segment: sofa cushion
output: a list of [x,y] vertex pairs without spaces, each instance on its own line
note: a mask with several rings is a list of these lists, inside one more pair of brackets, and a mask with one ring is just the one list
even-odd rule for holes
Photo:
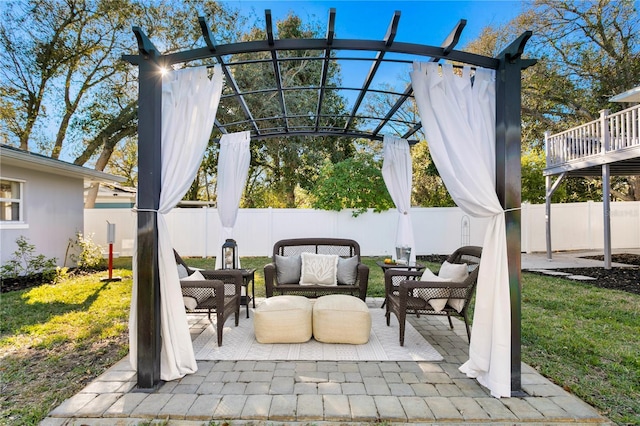
[[349,258],[345,258],[339,257],[337,265],[337,281],[338,285],[354,285],[356,281],[357,276],[358,256],[354,256]]
[[288,284],[297,283],[300,281],[301,269],[301,259],[300,255],[288,256],[275,255],[275,259],[277,275],[277,282],[280,284]]
[[337,285],[337,271],[338,255],[329,255],[309,253],[302,253],[301,256],[302,262],[301,266],[300,285],[320,285],[333,286]]

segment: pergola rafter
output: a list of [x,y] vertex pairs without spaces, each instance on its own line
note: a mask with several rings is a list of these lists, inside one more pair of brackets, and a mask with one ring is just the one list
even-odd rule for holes
[[[512,324],[511,347],[511,393],[517,395],[521,392],[520,311],[520,148],[521,71],[536,62],[520,57],[531,32],[524,33],[495,58],[459,51],[454,48],[467,21],[461,20],[440,47],[395,41],[401,13],[395,11],[383,41],[335,38],[336,9],[330,9],[326,38],[316,39],[277,39],[273,33],[271,11],[265,11],[267,39],[217,45],[204,18],[198,19],[206,47],[162,55],[139,27],[132,27],[138,43],[138,55],[124,55],[123,59],[139,67],[139,153],[137,261],[138,269],[137,326],[138,388],[152,389],[158,386],[160,379],[160,298],[159,291],[157,217],[160,196],[162,83],[160,69],[192,62],[219,64],[225,77],[228,92],[220,99],[236,100],[245,119],[227,123],[219,116],[214,125],[222,134],[249,129],[253,140],[299,136],[332,136],[381,140],[390,123],[403,129],[394,129],[404,140],[412,137],[422,126],[419,117],[412,121],[395,117],[398,112],[413,95],[410,85],[399,91],[371,89],[381,67],[388,63],[411,63],[416,60],[435,61],[445,59],[455,64],[496,70],[496,193],[505,212]],[[329,75],[332,61],[363,61],[373,62],[360,88],[333,86]],[[295,60],[320,61],[317,84],[301,87],[287,87],[282,78],[282,63]],[[263,64],[267,62],[272,64],[274,80],[269,89],[242,88],[229,68],[242,65]],[[355,101],[344,116],[326,112],[323,104],[330,90],[356,91]],[[369,93],[379,93],[398,97],[390,108],[378,117],[358,113]],[[246,97],[276,93],[282,116],[259,116],[252,108]],[[287,95],[303,90],[318,92],[318,98],[311,111],[296,111],[287,105]],[[340,57],[338,52],[375,52],[374,58]],[[287,56],[292,52],[319,52],[314,56]],[[377,126],[358,128],[364,122],[378,120]],[[305,117],[309,118],[309,126],[293,125]],[[260,54],[262,59],[245,59],[247,54]],[[283,126],[268,125],[282,119]],[[244,59],[233,60],[237,54]]]

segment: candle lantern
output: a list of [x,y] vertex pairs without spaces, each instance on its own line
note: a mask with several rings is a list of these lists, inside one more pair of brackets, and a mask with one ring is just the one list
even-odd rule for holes
[[222,246],[222,260],[221,264],[223,269],[238,269],[237,252],[237,245],[235,239],[226,239],[225,243]]

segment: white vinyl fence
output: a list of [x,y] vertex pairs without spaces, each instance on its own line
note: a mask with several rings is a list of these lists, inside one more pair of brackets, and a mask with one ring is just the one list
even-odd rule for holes
[[[358,241],[364,256],[392,255],[395,250],[395,236],[397,224],[397,214],[395,209],[381,213],[368,212],[355,218],[351,214],[351,210],[338,212],[301,209],[240,209],[234,233],[240,256],[271,256],[273,244],[280,239],[304,237],[329,237],[350,238]],[[411,208],[417,255],[438,254],[449,254],[461,245],[482,245],[487,221],[465,215],[459,208]],[[603,249],[603,211],[601,202],[584,202],[586,203],[553,204],[551,209],[552,249],[556,251],[594,249]],[[220,226],[217,210],[212,208],[176,208],[167,217],[174,247],[182,256],[209,257],[218,255],[221,249],[217,245]],[[119,255],[131,257],[136,230],[136,215],[128,209],[86,209],[85,214],[85,235],[91,236],[96,243],[107,249],[107,222],[116,224],[116,236],[113,250]],[[611,202],[611,232],[613,249],[640,248],[640,202]],[[522,204],[522,252],[546,252],[544,205]]]

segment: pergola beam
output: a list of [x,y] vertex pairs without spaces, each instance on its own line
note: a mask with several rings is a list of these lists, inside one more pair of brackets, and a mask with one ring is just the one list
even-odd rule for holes
[[[278,94],[278,98],[282,114],[282,118],[284,125],[284,130],[287,134],[289,130],[288,119],[288,115],[284,96],[281,72],[277,52],[276,50],[271,50],[271,56],[274,73],[274,78],[276,85]],[[267,9],[265,12],[265,17],[267,40],[270,46],[273,46],[275,42],[273,32],[273,27],[271,10]]]
[[319,130],[320,118],[325,92],[325,87],[328,76],[329,60],[331,56],[331,47],[335,34],[335,27],[336,9],[331,7],[329,14],[326,38],[327,47],[324,52],[324,58],[321,71],[320,84],[318,91],[318,100],[316,108],[315,121],[315,130]]
[[[364,82],[361,90],[355,102],[350,115],[343,129],[347,131],[351,125],[364,98],[367,93],[369,87],[372,82],[385,54],[385,50],[379,50]],[[396,10],[387,31],[383,42],[386,49],[392,45],[395,38],[400,17],[400,12]]]
[[211,52],[215,52],[216,48],[213,35],[212,35],[208,25],[206,21],[205,17],[201,16],[198,19],[202,34],[206,44]]
[[[466,25],[467,21],[465,19],[461,19],[443,42],[441,46],[445,55],[449,54],[452,51],[459,41],[462,31]],[[398,99],[381,122],[372,133],[377,135],[388,122],[391,118],[402,106],[411,95],[412,97],[413,91],[411,84],[408,84],[403,94]],[[433,62],[438,62],[441,58],[439,57],[435,57],[430,59]]]

